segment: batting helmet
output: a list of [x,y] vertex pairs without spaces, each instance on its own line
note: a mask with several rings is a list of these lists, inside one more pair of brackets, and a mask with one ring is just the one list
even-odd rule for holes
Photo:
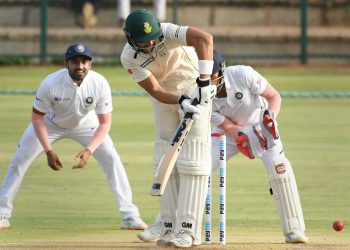
[[123,30],[125,34],[129,44],[136,50],[138,50],[137,43],[143,43],[158,39],[163,39],[163,34],[160,27],[160,24],[154,14],[144,9],[138,9],[129,14],[126,20],[124,29]]

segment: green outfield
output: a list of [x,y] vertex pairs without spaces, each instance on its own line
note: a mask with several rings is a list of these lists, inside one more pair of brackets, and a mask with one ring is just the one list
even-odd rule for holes
[[[335,232],[332,228],[333,220],[340,219],[350,223],[350,174],[349,170],[350,136],[350,98],[284,98],[278,121],[286,153],[293,166],[299,189],[310,244],[293,246],[284,243],[274,203],[268,191],[267,179],[263,164],[258,160],[250,160],[240,155],[227,163],[227,249],[350,249],[350,231],[347,224],[342,232]],[[58,142],[54,146],[62,161],[64,168],[56,173],[46,165],[46,159],[43,155],[36,159],[26,175],[14,203],[14,210],[11,222],[13,229],[0,231],[0,249],[141,249],[155,249],[155,243],[144,243],[138,240],[135,231],[120,231],[121,218],[101,168],[92,157],[86,169],[72,170],[74,156],[82,148],[77,143],[67,139]],[[153,174],[151,166],[154,134],[152,106],[147,96],[114,96],[113,126],[110,133],[125,166],[133,192],[134,203],[139,207],[142,216],[147,223],[152,223],[158,211],[158,199],[149,195]],[[258,68],[279,91],[319,91],[323,92],[350,91],[350,68],[269,68]],[[33,95],[0,95],[0,182],[2,180],[21,135],[30,121]],[[58,70],[58,66],[43,67],[0,67],[0,89],[36,88],[46,74]],[[140,89],[120,67],[105,67],[99,66],[94,69],[104,74],[111,84],[112,89]],[[215,245],[198,247],[195,249],[219,249],[217,233],[219,215],[214,212],[213,217]],[[213,176],[214,198],[218,201],[217,172]],[[214,211],[218,208],[218,203],[214,203]]]

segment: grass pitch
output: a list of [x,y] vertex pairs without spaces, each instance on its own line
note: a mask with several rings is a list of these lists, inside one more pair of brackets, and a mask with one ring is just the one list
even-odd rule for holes
[[[350,145],[350,99],[319,99],[284,99],[279,117],[279,128],[287,155],[293,166],[299,189],[310,245],[290,245],[284,243],[274,202],[268,192],[267,177],[262,163],[258,160],[249,160],[241,155],[227,162],[227,246],[223,249],[350,249],[350,232],[346,225],[344,231],[336,232],[332,229],[333,220],[339,219],[350,222],[349,169],[348,157]],[[138,240],[135,231],[120,231],[120,216],[103,172],[92,157],[86,169],[72,170],[74,156],[82,148],[76,142],[66,139],[53,145],[65,168],[55,173],[48,167],[44,156],[39,156],[28,170],[14,203],[14,209],[11,221],[13,229],[0,231],[0,249],[155,249],[155,243],[144,243]],[[152,107],[147,97],[129,97],[119,96],[113,98],[114,105],[112,129],[110,133],[125,166],[133,192],[134,203],[139,207],[143,219],[148,223],[152,223],[158,211],[158,199],[149,195],[153,174],[151,165],[154,133]],[[19,139],[29,122],[33,96],[15,95],[0,95],[0,122],[1,126],[0,149],[0,181],[4,177],[8,164],[14,153]],[[350,91],[350,77],[349,70],[336,71],[289,69],[264,69],[262,73],[280,90],[317,91],[317,84],[325,91]],[[39,68],[36,74],[33,67],[29,72],[38,79],[21,75],[22,69],[17,69],[17,76],[21,79],[17,86],[16,77],[10,85],[2,85],[9,79],[4,72],[13,68],[0,68],[0,80],[2,88],[28,87],[35,88],[47,72],[52,72],[58,68],[47,68]],[[112,70],[97,67],[96,71],[104,71],[114,89],[119,81],[113,73],[120,74],[120,89],[137,88],[120,69]],[[210,246],[200,246],[195,249],[219,249],[217,233],[218,229],[218,203],[213,202],[214,244]],[[214,198],[218,198],[217,171],[214,175]],[[32,84],[23,86],[24,79]]]

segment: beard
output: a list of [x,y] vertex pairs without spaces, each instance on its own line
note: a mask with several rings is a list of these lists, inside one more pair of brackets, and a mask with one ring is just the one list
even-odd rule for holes
[[70,76],[73,80],[75,82],[81,83],[86,76],[87,75],[87,71],[85,70],[69,70],[69,74]]

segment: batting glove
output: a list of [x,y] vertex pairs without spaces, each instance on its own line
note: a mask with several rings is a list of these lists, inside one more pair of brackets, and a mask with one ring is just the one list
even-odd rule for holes
[[193,101],[189,97],[182,95],[179,100],[180,101],[178,101],[181,107],[181,108],[185,114],[188,113],[194,113],[198,112],[197,108],[192,104]]
[[205,105],[211,102],[211,101],[216,94],[216,89],[217,89],[215,85],[211,85],[210,82],[210,78],[206,79],[203,79],[197,78],[196,83],[197,81],[197,87],[193,93],[192,99],[197,99],[199,104],[204,105]]

